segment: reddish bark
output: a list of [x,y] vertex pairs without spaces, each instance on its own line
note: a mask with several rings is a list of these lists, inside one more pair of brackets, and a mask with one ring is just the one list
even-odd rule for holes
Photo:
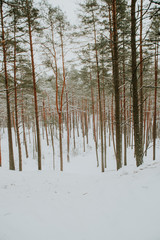
[[41,151],[40,134],[39,124],[38,107],[37,98],[36,81],[35,69],[34,58],[33,50],[32,35],[31,22],[30,15],[30,11],[29,7],[28,0],[26,0],[27,8],[28,25],[29,34],[30,46],[31,58],[32,72],[33,84],[34,98],[35,114],[36,125],[37,139],[38,156],[38,170],[40,170],[42,169],[41,160]]
[[4,29],[3,13],[2,4],[3,6],[3,1],[1,0],[0,3],[1,21],[2,38],[3,56],[4,67],[5,75],[5,80],[6,96],[7,114],[7,121],[8,135],[8,139],[9,157],[9,169],[11,170],[15,170],[14,159],[13,148],[12,137],[11,120],[10,103],[10,96],[8,80],[7,63],[6,45]]

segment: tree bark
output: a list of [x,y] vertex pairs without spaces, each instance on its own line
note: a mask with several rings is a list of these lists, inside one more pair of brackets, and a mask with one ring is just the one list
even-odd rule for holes
[[156,127],[157,109],[157,84],[158,70],[157,72],[158,64],[158,49],[157,51],[158,47],[156,42],[155,47],[155,85],[154,100],[154,111],[153,126],[153,160],[157,159],[156,158],[156,138],[157,136],[156,137],[157,133]]
[[93,136],[95,144],[96,154],[97,163],[97,167],[99,167],[99,163],[98,152],[98,147],[96,133],[95,120],[95,116],[94,101],[94,97],[92,85],[92,79],[91,70],[90,72],[90,77],[91,91],[92,106],[93,123]]
[[124,112],[124,163],[125,167],[127,164],[127,139],[126,134],[127,136],[126,131],[127,133],[126,128],[126,95],[125,97],[126,93],[126,88],[125,84],[126,84],[125,67],[125,58],[124,43],[124,34],[123,36],[123,92],[124,98],[123,96]]
[[142,149],[143,147],[143,51],[142,42],[143,44],[142,40],[143,26],[143,21],[142,17],[143,19],[142,13],[143,15],[143,0],[141,0],[140,18],[140,134],[142,137]]
[[38,154],[38,170],[40,170],[42,169],[41,160],[41,151],[40,134],[39,122],[38,109],[37,97],[36,84],[35,68],[34,59],[33,49],[32,36],[31,24],[30,15],[30,11],[29,7],[28,0],[26,0],[27,8],[28,25],[29,34],[30,46],[31,57],[32,71],[33,84],[34,96],[35,113],[36,123],[37,140]]
[[66,92],[66,97],[67,111],[67,160],[69,163],[70,159],[69,155],[70,149],[70,144],[69,129],[69,109],[68,105],[69,107],[68,100],[68,92]]
[[112,6],[113,10],[112,9],[113,15],[113,63],[114,67],[113,76],[114,85],[115,97],[115,112],[116,130],[116,154],[117,170],[121,168],[122,167],[121,156],[122,151],[121,150],[121,137],[120,112],[120,102],[119,83],[119,76],[118,51],[118,39],[117,26],[116,7],[116,0],[113,0]]
[[101,91],[100,81],[99,64],[98,56],[97,43],[97,38],[95,22],[94,15],[93,11],[92,10],[93,22],[94,39],[95,45],[96,62],[97,77],[98,91],[99,110],[100,124],[100,129],[101,145],[101,171],[103,172],[105,171],[104,164],[104,152],[103,154],[104,149],[102,148],[104,148],[103,143],[103,123],[102,112],[102,108]]
[[47,127],[46,114],[45,101],[43,98],[43,116],[44,124],[46,135],[47,146],[49,146],[48,132]]
[[16,48],[17,48],[16,35],[16,25],[15,12],[14,15],[14,83],[15,99],[15,112],[16,126],[16,130],[18,146],[19,160],[19,171],[22,171],[22,157],[21,144],[19,131],[19,127],[18,112],[17,95],[17,79],[16,72],[17,74],[16,58],[16,51],[17,53]]
[[6,45],[4,29],[3,13],[2,4],[3,6],[3,1],[1,0],[0,2],[1,20],[2,40],[3,54],[3,58],[5,74],[5,80],[6,96],[7,114],[7,122],[8,134],[8,138],[9,156],[9,169],[11,170],[15,170],[14,157],[13,148],[12,137],[11,120],[10,103],[10,98],[9,96],[10,94],[8,80],[7,63],[6,57],[7,59],[6,49]]
[[132,83],[133,101],[133,112],[134,130],[134,136],[135,150],[136,162],[137,166],[140,166],[143,162],[142,142],[142,137],[140,133],[139,121],[139,117],[138,98],[137,79],[137,73],[136,54],[136,19],[135,14],[136,4],[136,0],[132,0],[131,5],[131,42],[132,60]]

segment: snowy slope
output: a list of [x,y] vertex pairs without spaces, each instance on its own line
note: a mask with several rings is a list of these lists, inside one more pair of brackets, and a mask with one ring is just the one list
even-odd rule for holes
[[119,171],[108,171],[104,174],[98,173],[93,174],[57,173],[52,171],[32,172],[16,172],[0,169],[0,240],[65,240],[107,240],[160,240],[160,230],[159,226],[160,218],[160,193],[159,189],[160,177],[160,163],[156,162],[147,163],[139,168],[126,167]]

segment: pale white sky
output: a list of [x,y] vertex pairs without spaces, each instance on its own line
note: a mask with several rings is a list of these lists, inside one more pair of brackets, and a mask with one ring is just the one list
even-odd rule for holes
[[48,2],[54,6],[60,6],[61,9],[65,12],[66,12],[68,19],[72,25],[73,24],[76,23],[77,20],[76,11],[79,0],[48,0]]

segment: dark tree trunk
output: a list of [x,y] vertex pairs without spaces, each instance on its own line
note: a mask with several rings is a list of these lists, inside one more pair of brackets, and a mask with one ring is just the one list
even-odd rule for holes
[[140,133],[139,121],[139,117],[138,98],[137,79],[137,73],[136,54],[136,20],[135,16],[136,0],[132,0],[131,5],[131,41],[132,59],[132,83],[133,101],[133,112],[134,136],[135,150],[136,162],[137,166],[141,165],[143,162],[142,142],[142,137]]
[[140,134],[142,138],[142,149],[143,147],[143,55],[142,40],[142,26],[143,28],[142,21],[143,20],[142,17],[143,17],[142,14],[143,4],[143,0],[141,0],[141,4],[140,17]]
[[121,150],[121,134],[120,115],[120,103],[119,84],[119,76],[118,57],[118,38],[117,27],[116,8],[116,0],[113,0],[113,5],[112,3],[113,11],[113,63],[114,67],[112,68],[114,69],[113,74],[114,87],[115,95],[115,112],[116,130],[116,156],[117,166],[117,170],[121,168],[122,167],[121,156],[122,151]]
[[123,105],[124,111],[124,164],[126,167],[127,163],[127,139],[126,134],[127,136],[126,131],[127,133],[126,128],[126,95],[125,97],[126,93],[126,88],[125,84],[126,84],[125,67],[125,58],[124,43],[124,34],[123,36],[123,95],[124,95],[123,99],[124,107]]

